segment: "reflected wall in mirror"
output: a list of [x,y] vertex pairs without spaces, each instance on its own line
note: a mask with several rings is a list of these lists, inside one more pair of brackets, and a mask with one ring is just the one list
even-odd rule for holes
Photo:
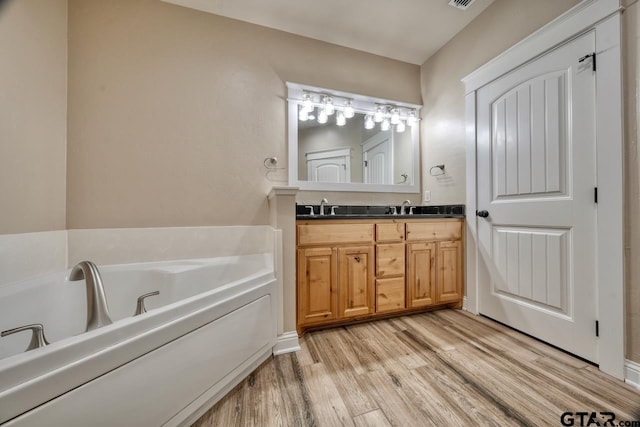
[[353,183],[388,184],[412,184],[412,141],[410,132],[397,132],[394,128],[384,131],[377,127],[366,129],[364,125],[366,114],[357,113],[341,127],[329,122],[322,124],[312,119],[298,123],[298,180],[316,182]]
[[297,84],[289,83],[289,175],[290,185],[309,190],[395,192],[412,193],[419,192],[417,177],[419,153],[418,126],[419,106]]

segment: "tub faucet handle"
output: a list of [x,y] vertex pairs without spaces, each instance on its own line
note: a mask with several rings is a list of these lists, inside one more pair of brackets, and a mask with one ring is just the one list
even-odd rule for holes
[[136,310],[134,314],[134,316],[140,315],[147,312],[144,302],[145,299],[151,296],[159,295],[160,291],[154,291],[142,295],[138,297],[137,302]]
[[27,351],[38,348],[43,347],[49,344],[44,334],[44,328],[42,324],[31,324],[23,326],[3,331],[0,334],[1,337],[3,337],[16,333],[29,330],[32,331],[32,335],[30,343],[25,351]]

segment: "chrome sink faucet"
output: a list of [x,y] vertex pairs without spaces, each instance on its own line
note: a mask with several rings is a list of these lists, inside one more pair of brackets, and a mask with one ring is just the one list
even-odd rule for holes
[[104,289],[99,271],[96,265],[89,261],[82,261],[73,267],[69,276],[69,281],[78,281],[84,279],[86,284],[87,306],[87,322],[86,331],[93,330],[112,323],[108,309]]
[[329,203],[327,199],[325,198],[324,197],[321,201],[320,206],[320,215],[324,216],[325,214],[325,208],[324,210],[325,205]]
[[406,211],[404,207],[411,206],[411,202],[410,200],[406,200],[404,201],[403,201],[401,206],[400,209],[400,215],[404,215]]

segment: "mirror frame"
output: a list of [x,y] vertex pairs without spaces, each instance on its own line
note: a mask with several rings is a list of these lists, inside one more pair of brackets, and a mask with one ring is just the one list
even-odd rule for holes
[[354,109],[357,113],[370,114],[374,113],[377,105],[381,104],[392,105],[417,110],[420,118],[419,111],[423,106],[361,95],[329,89],[295,83],[287,82],[288,94],[287,104],[288,112],[288,154],[289,186],[297,187],[301,190],[333,191],[370,192],[401,193],[420,193],[419,177],[420,143],[419,139],[420,131],[419,118],[416,126],[406,126],[411,133],[412,147],[412,184],[380,184],[358,183],[335,183],[313,182],[300,180],[298,176],[298,106],[302,103],[303,93],[307,91],[329,95],[341,98],[348,98],[353,100]]

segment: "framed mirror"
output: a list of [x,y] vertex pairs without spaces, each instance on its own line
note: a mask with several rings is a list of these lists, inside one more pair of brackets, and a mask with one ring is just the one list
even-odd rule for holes
[[419,193],[419,111],[421,106],[293,83],[287,83],[288,91],[289,185],[305,190],[382,192]]

